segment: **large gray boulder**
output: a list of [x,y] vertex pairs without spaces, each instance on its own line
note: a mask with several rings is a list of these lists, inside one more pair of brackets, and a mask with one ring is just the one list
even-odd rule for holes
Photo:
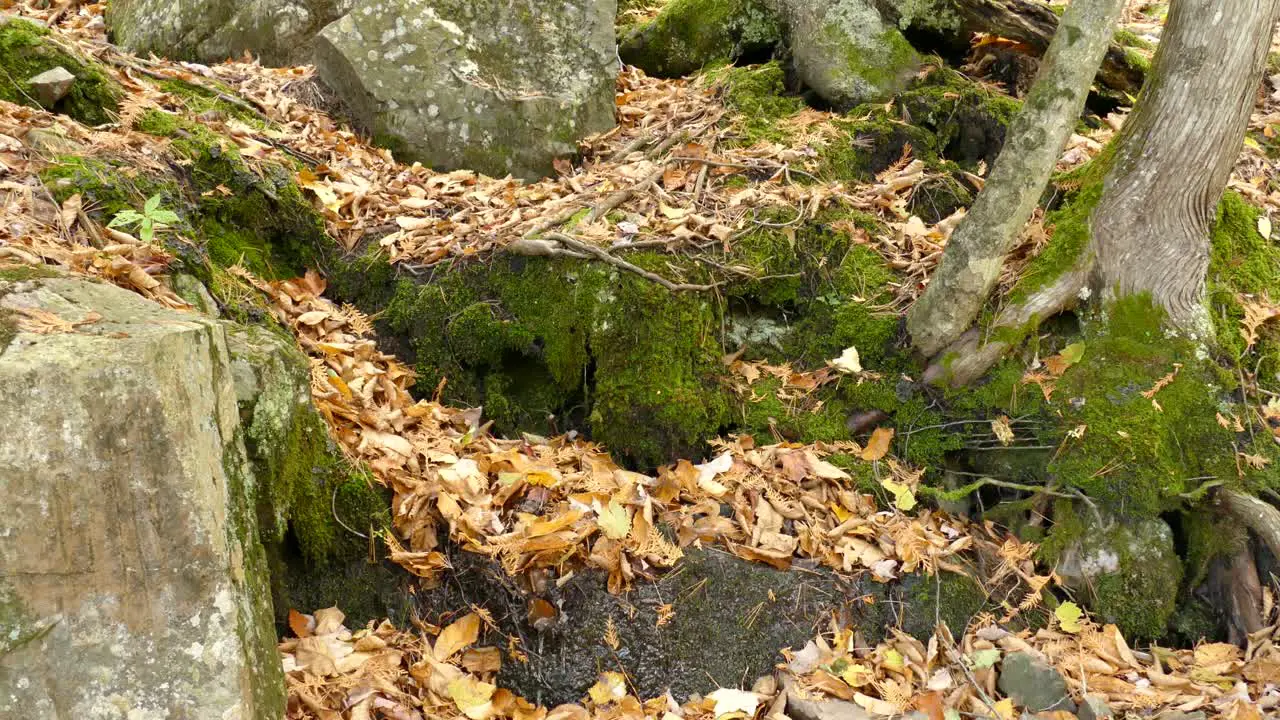
[[153,53],[168,57],[214,63],[249,52],[270,66],[309,62],[313,38],[320,29],[340,17],[355,4],[355,0],[112,0],[105,16],[114,43],[137,54]]
[[563,0],[555,3],[500,0],[367,0],[319,34],[315,58],[319,74],[350,107],[352,119],[401,160],[418,161],[441,170],[469,168],[494,176],[512,175],[530,179],[551,174],[553,159],[574,153],[580,138],[612,128],[614,121],[614,92],[618,65],[613,27],[616,8],[615,0]]
[[216,718],[227,720],[279,720],[284,710],[282,669],[276,650],[265,558],[254,510],[255,481],[242,440],[230,360],[222,326],[203,315],[172,312],[117,287],[69,278],[8,279],[0,272],[0,482],[5,511],[0,516],[0,717],[111,719]]
[[885,22],[871,0],[769,0],[784,22],[794,69],[799,79],[824,100],[839,109],[848,109],[861,103],[885,100],[905,88],[919,67],[919,59],[914,49],[895,26]]

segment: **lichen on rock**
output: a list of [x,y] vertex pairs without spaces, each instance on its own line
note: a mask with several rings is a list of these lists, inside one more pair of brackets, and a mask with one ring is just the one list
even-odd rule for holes
[[579,0],[556,4],[514,4],[497,0],[368,0],[320,32],[316,60],[319,76],[339,93],[352,112],[352,120],[404,161],[418,161],[440,170],[467,168],[500,178],[508,174],[531,180],[552,174],[552,160],[575,153],[579,139],[613,127],[617,59],[613,30],[616,3]]
[[885,22],[876,7],[868,0],[774,0],[787,27],[792,64],[801,81],[829,104],[840,109],[848,109],[861,103],[883,101],[905,87],[919,68],[919,59],[916,52],[896,27]]

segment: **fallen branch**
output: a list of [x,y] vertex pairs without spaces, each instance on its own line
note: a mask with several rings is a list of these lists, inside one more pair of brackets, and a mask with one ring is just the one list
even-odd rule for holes
[[726,283],[722,282],[708,284],[675,283],[655,273],[651,272],[613,255],[605,250],[562,233],[548,233],[547,238],[563,244],[573,250],[590,256],[598,260],[635,274],[656,283],[673,292],[698,291],[708,291]]

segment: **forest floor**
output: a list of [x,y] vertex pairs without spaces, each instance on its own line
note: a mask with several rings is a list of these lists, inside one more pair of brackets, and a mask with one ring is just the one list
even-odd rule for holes
[[[570,557],[586,571],[607,572],[616,591],[636,581],[635,568],[670,567],[682,550],[656,529],[660,521],[675,528],[681,543],[720,542],[740,557],[786,568],[794,557],[812,558],[840,573],[866,573],[886,581],[904,574],[962,568],[961,558],[979,552],[994,560],[982,582],[1005,596],[1004,614],[976,617],[967,628],[940,629],[927,644],[899,632],[869,648],[852,629],[833,625],[808,646],[788,652],[795,681],[785,691],[770,677],[745,688],[724,688],[679,706],[670,697],[636,698],[621,673],[605,672],[581,704],[542,708],[492,685],[497,654],[473,646],[489,618],[464,607],[447,627],[346,629],[337,609],[290,615],[296,638],[281,643],[294,718],[512,717],[521,720],[762,717],[782,711],[786,691],[850,701],[881,717],[918,710],[931,720],[968,716],[1017,717],[1017,709],[998,687],[998,663],[1003,653],[1026,652],[1051,662],[1074,690],[1103,697],[1116,711],[1205,710],[1217,718],[1260,718],[1280,705],[1280,624],[1254,635],[1246,648],[1211,642],[1192,648],[1132,648],[1114,625],[1095,624],[1071,602],[1041,607],[1055,575],[1033,563],[1035,547],[991,526],[919,508],[914,493],[923,471],[889,454],[890,427],[865,441],[802,445],[737,436],[717,441],[713,458],[678,460],[651,475],[624,470],[602,448],[574,437],[493,438],[478,412],[410,394],[412,371],[378,348],[368,317],[326,299],[320,275],[271,282],[232,269],[263,293],[313,361],[313,397],[341,446],[394,492],[395,535],[386,535],[391,559],[428,580],[449,571],[435,539],[438,526],[465,548],[494,556],[514,572]],[[90,129],[62,116],[0,102],[0,265],[52,264],[119,284],[176,308],[188,307],[165,285],[170,252],[89,220],[74,202],[52,203],[38,176],[44,159],[20,140],[32,128],[55,128],[82,149],[124,154],[143,169],[160,162],[154,137],[131,131],[131,118],[175,105],[154,80],[169,78],[233,88],[249,118],[201,118],[249,159],[300,158],[299,183],[323,210],[331,237],[348,250],[381,229],[381,246],[409,274],[520,243],[532,254],[573,252],[687,291],[683,284],[628,265],[615,251],[648,246],[690,255],[733,242],[767,210],[790,208],[797,218],[812,217],[827,203],[840,202],[879,217],[887,232],[860,240],[906,276],[890,309],[900,312],[917,296],[962,211],[929,225],[907,211],[912,192],[929,174],[909,153],[866,184],[813,182],[816,145],[830,129],[831,114],[807,109],[794,116],[788,142],[732,143],[738,131],[715,79],[659,80],[627,68],[618,80],[618,129],[586,141],[580,164],[565,165],[557,178],[531,184],[400,164],[329,118],[307,68],[275,69],[234,61],[212,67],[125,56],[107,45],[98,4],[57,11],[18,5],[17,13],[51,25],[58,40],[108,62],[127,94],[119,122]],[[864,372],[854,353],[812,370],[739,362],[734,368],[748,386],[761,374],[780,378],[787,393],[804,393],[842,375],[856,381]],[[1252,141],[1243,150],[1230,186],[1267,211],[1280,210],[1279,165]],[[1121,113],[1090,134],[1073,136],[1060,165],[1066,171],[1096,154],[1124,120]],[[849,491],[849,473],[824,460],[835,452],[855,456],[870,466],[886,492],[880,498]],[[1036,223],[1006,269],[1005,290],[1046,242],[1045,230]],[[1280,98],[1272,95],[1255,115],[1250,130],[1270,139],[1280,121]],[[741,488],[764,489],[757,503],[723,519],[717,507],[741,497]],[[1125,17],[1130,31],[1158,36],[1159,22],[1135,9]],[[1031,611],[1044,616],[1036,629],[1005,629]],[[537,496],[539,513],[515,512],[515,497]],[[572,235],[540,233],[578,215]],[[614,210],[626,213],[629,226],[604,220]],[[513,637],[507,662],[522,655]]]

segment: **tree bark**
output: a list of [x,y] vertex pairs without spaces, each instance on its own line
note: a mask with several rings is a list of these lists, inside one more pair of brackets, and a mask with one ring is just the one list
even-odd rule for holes
[[1091,221],[1092,240],[1098,260],[1096,284],[1105,299],[1149,292],[1174,325],[1195,336],[1204,336],[1210,331],[1208,314],[1203,301],[1210,225],[1240,147],[1265,65],[1280,2],[1276,0],[1174,0],[1150,78],[1135,109],[1117,139],[1117,154]]
[[930,357],[961,336],[970,327],[999,278],[1002,265],[1032,214],[1082,110],[1097,69],[1109,42],[1125,0],[1076,0],[1068,7],[1023,108],[1009,130],[1008,138],[983,191],[950,240],[927,289],[908,315],[908,329],[917,348]]

